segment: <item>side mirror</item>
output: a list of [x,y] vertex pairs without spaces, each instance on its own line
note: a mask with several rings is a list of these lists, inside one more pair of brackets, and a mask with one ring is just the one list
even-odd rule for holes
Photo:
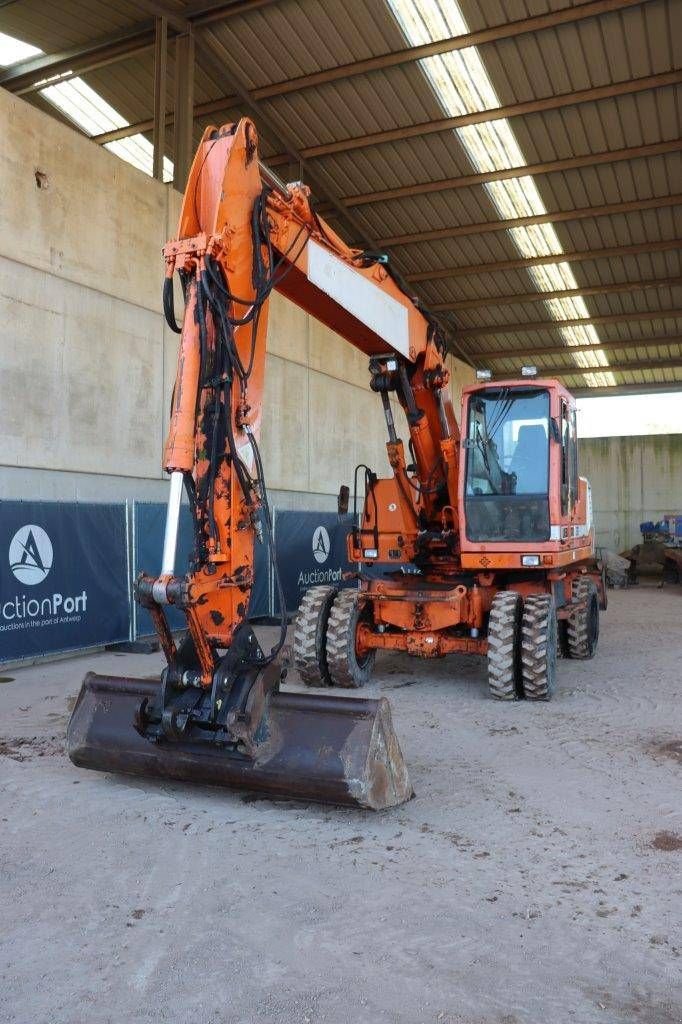
[[346,515],[349,509],[349,499],[350,493],[348,485],[341,485],[338,493],[337,504],[338,512],[339,516]]
[[559,424],[556,418],[550,417],[550,428],[552,437],[555,442],[561,443],[561,432]]

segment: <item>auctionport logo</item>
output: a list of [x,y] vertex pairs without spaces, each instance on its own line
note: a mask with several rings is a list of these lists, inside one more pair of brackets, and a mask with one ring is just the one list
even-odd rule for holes
[[21,584],[33,586],[43,582],[49,573],[53,563],[53,548],[49,536],[42,527],[35,525],[24,525],[14,535],[9,546],[9,562],[12,573]]
[[330,540],[328,532],[325,527],[320,525],[314,530],[312,541],[312,547],[313,555],[317,563],[322,564],[326,562],[329,556],[331,548]]
[[[43,596],[34,597],[24,594],[5,595],[8,599],[0,602],[0,632],[11,630],[21,630],[80,621],[87,610],[87,592],[85,588],[80,594],[68,595],[58,592]],[[42,527],[28,523],[17,530],[9,544],[8,561],[13,576],[22,585],[32,587],[44,582],[53,567],[54,553],[50,537]]]

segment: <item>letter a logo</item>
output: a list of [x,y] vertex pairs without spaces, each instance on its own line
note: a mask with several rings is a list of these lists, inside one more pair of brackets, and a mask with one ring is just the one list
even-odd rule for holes
[[53,549],[49,536],[42,527],[35,525],[25,525],[16,532],[11,541],[9,548],[9,563],[12,571],[17,580],[26,585],[35,585],[41,583],[47,576],[52,566],[53,560]]
[[312,542],[312,549],[315,560],[320,564],[326,562],[330,553],[330,540],[328,532],[324,526],[318,526],[314,532]]

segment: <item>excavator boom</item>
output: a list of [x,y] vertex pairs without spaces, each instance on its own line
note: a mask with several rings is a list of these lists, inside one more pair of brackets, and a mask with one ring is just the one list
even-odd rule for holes
[[[286,631],[284,597],[278,589],[282,620],[279,640],[270,651],[263,651],[247,620],[254,572],[254,543],[266,544],[276,573],[270,515],[259,445],[262,410],[268,302],[272,290],[277,288],[380,362],[400,353],[407,361],[427,353],[425,368],[435,375],[443,371],[432,326],[379,263],[348,247],[312,211],[306,186],[284,186],[259,165],[256,128],[248,118],[204,133],[189,175],[177,236],[165,245],[164,311],[170,326],[180,334],[177,371],[163,465],[171,480],[161,571],[136,580],[136,600],[150,611],[167,663],[159,681],[87,675],[66,732],[69,755],[76,765],[101,770],[153,775],[261,791],[269,794],[379,809],[409,800],[412,790],[386,700],[281,692],[280,654]],[[194,554],[188,571],[175,572],[178,520],[184,490],[194,523]],[[416,456],[425,478],[432,471],[435,455],[428,431],[414,429]],[[170,630],[164,610],[171,604],[183,611],[188,633],[179,645]],[[183,324],[175,324],[173,278],[178,275],[184,296]],[[433,417],[452,414],[432,406]],[[396,458],[405,461],[396,441]]]

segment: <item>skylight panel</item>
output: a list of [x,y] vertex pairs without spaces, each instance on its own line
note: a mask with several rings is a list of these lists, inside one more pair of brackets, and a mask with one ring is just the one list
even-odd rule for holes
[[454,36],[467,34],[468,27],[458,5],[447,0],[431,2],[427,4],[415,3],[410,0],[391,0],[391,5],[405,35],[414,46]]
[[[153,174],[153,145],[141,133],[105,144],[105,148],[150,176]],[[164,156],[163,163],[163,181],[167,183],[173,181],[174,171],[173,161]]]
[[77,77],[48,86],[41,91],[42,95],[58,108],[77,125],[90,135],[94,135],[128,126],[128,122],[94,90],[81,79]]
[[[419,63],[446,115],[452,117],[467,113],[500,107],[500,102],[477,49],[471,47],[421,59]],[[414,46],[467,33],[469,29],[456,0],[387,0],[409,44]],[[505,118],[467,127],[454,130],[476,170],[486,172],[509,169],[527,164],[510,124]],[[533,177],[522,175],[516,178],[486,183],[485,187],[502,220],[546,215],[547,211]],[[510,238],[525,258],[561,253],[563,249],[552,223],[509,229]],[[541,268],[527,268],[538,291],[552,292],[579,288],[570,264],[563,263]],[[556,320],[590,318],[583,298],[545,300],[550,314]],[[599,344],[598,334],[592,325],[561,328],[561,334],[568,346],[582,344]],[[599,385],[616,384],[613,374],[608,372],[590,375]],[[597,348],[588,354],[591,361],[596,357],[600,365],[609,365],[605,353]],[[574,353],[573,357],[580,366],[591,365],[583,353]]]
[[28,59],[34,56],[42,55],[43,51],[39,48],[15,38],[7,34],[0,32],[0,66],[4,67],[8,67]]
[[[124,118],[101,96],[78,76],[41,89],[41,94],[64,113],[73,122],[90,135],[95,135],[129,126],[129,122]],[[105,144],[106,149],[151,176],[153,172],[153,145],[141,133],[125,138]],[[173,181],[173,162],[164,157],[163,170],[164,182]]]

